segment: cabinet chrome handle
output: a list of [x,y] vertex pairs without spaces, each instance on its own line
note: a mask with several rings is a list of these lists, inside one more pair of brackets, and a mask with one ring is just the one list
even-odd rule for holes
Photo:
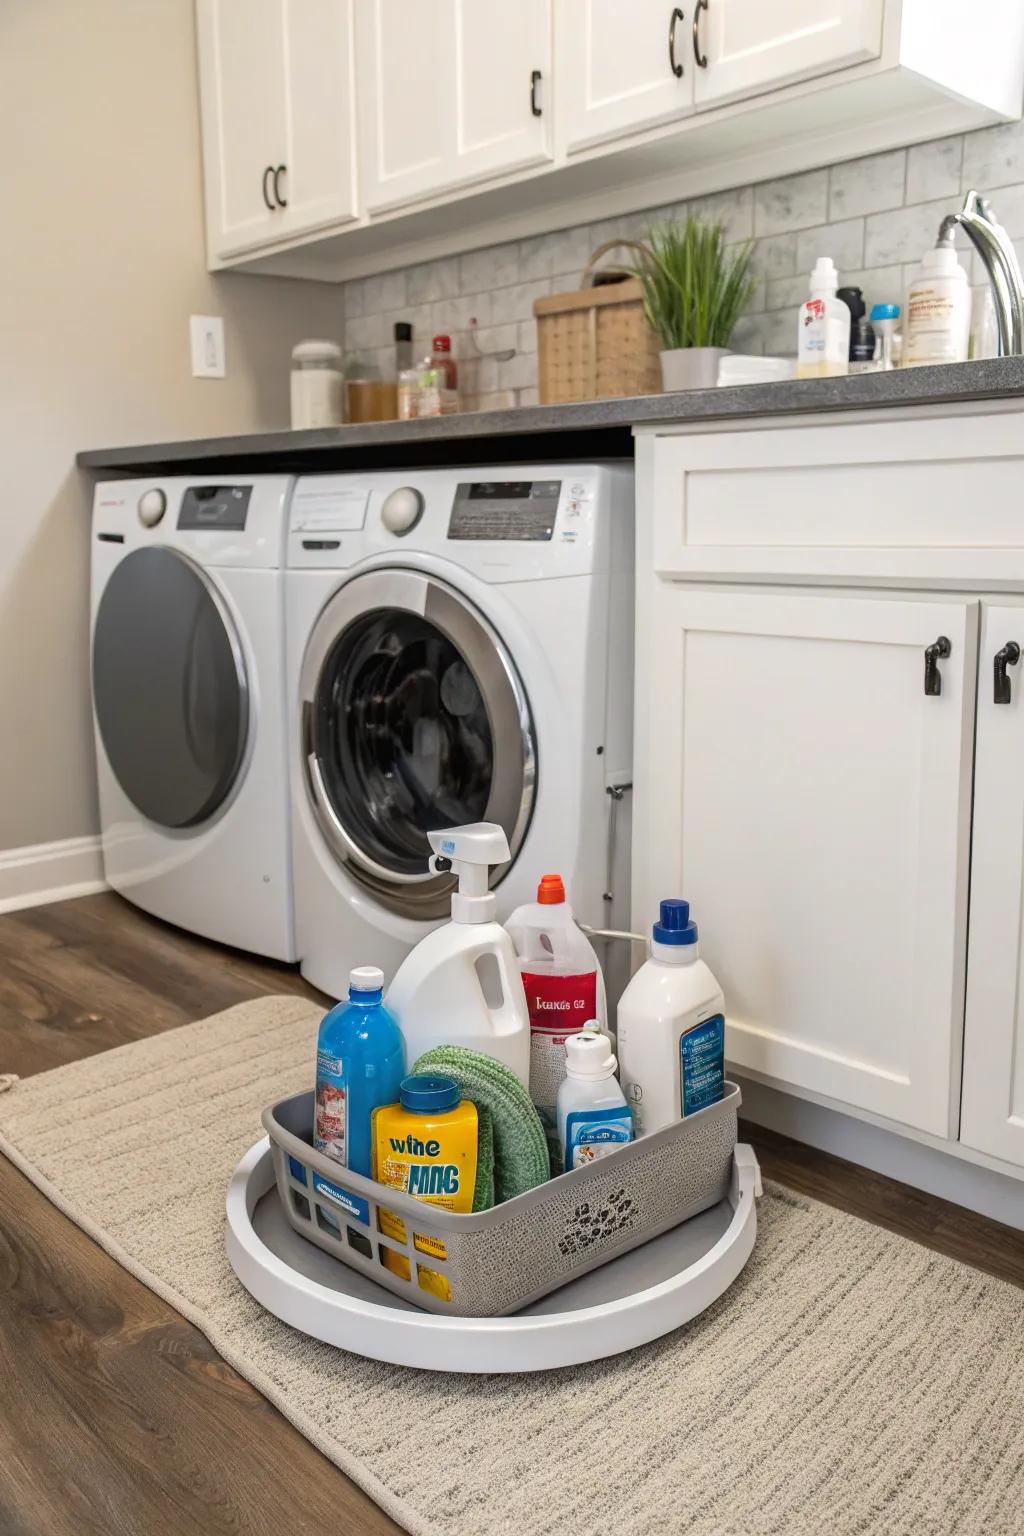
[[708,60],[707,55],[701,52],[699,30],[701,10],[709,10],[709,0],[696,0],[694,15],[692,25],[692,39],[695,62],[699,68],[704,69],[708,68]]
[[948,658],[951,654],[952,648],[950,640],[941,634],[933,643],[925,648],[924,655],[925,666],[924,673],[924,693],[929,696],[940,696],[942,689],[942,678],[937,664],[940,659]]
[[993,702],[997,705],[1007,705],[1011,703],[1011,683],[1007,670],[1009,666],[1017,666],[1021,656],[1021,647],[1016,641],[1010,641],[994,654],[994,683]]
[[268,191],[268,178],[272,177],[274,173],[272,166],[267,166],[263,172],[262,183],[262,191],[263,199],[269,211],[274,211],[275,206]]
[[280,177],[287,172],[287,166],[281,163],[273,172],[273,186],[276,203],[279,208],[284,209],[288,207],[288,201],[286,197],[282,196],[280,186]]
[[532,116],[539,117],[542,115],[542,108],[539,103],[538,94],[538,88],[542,79],[542,71],[535,69],[531,73],[530,99]]
[[676,6],[671,12],[669,34],[668,48],[670,67],[674,76],[678,78],[683,75],[683,65],[677,61],[675,51],[676,29],[677,23],[685,20],[683,11]]

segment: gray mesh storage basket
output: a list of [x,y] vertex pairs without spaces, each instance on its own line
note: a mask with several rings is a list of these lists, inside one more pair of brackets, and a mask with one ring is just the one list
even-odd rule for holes
[[436,1313],[463,1316],[497,1316],[510,1313],[719,1202],[728,1192],[737,1133],[740,1088],[728,1082],[723,1099],[670,1126],[483,1213],[452,1214],[366,1179],[316,1152],[312,1146],[313,1092],[305,1092],[266,1108],[261,1118],[271,1141],[278,1190],[293,1230],[409,1302]]

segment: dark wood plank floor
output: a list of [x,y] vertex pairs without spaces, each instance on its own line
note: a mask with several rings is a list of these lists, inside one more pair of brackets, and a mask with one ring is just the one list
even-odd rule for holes
[[[399,1529],[218,1357],[202,1334],[103,1253],[0,1157],[0,1536],[176,1536],[180,1533],[324,1533],[381,1536]],[[142,915],[111,894],[0,917],[0,1070],[29,1075],[274,991],[317,996],[293,971],[197,940]],[[1023,1235],[774,1134],[748,1128],[768,1176],[1024,1286]]]

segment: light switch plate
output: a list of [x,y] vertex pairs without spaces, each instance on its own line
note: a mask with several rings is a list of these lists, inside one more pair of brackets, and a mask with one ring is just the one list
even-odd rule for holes
[[192,375],[201,378],[224,378],[226,374],[224,327],[223,318],[218,316],[191,315],[190,320]]

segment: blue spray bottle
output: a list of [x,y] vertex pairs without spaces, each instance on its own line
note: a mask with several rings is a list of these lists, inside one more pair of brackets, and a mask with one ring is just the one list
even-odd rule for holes
[[405,1047],[399,1027],[382,1003],[384,975],[377,967],[359,967],[350,972],[348,1001],[339,1002],[322,1020],[318,1037],[314,1132],[315,1149],[359,1174],[372,1178],[371,1116],[374,1108],[398,1102],[400,1082],[405,1074]]

